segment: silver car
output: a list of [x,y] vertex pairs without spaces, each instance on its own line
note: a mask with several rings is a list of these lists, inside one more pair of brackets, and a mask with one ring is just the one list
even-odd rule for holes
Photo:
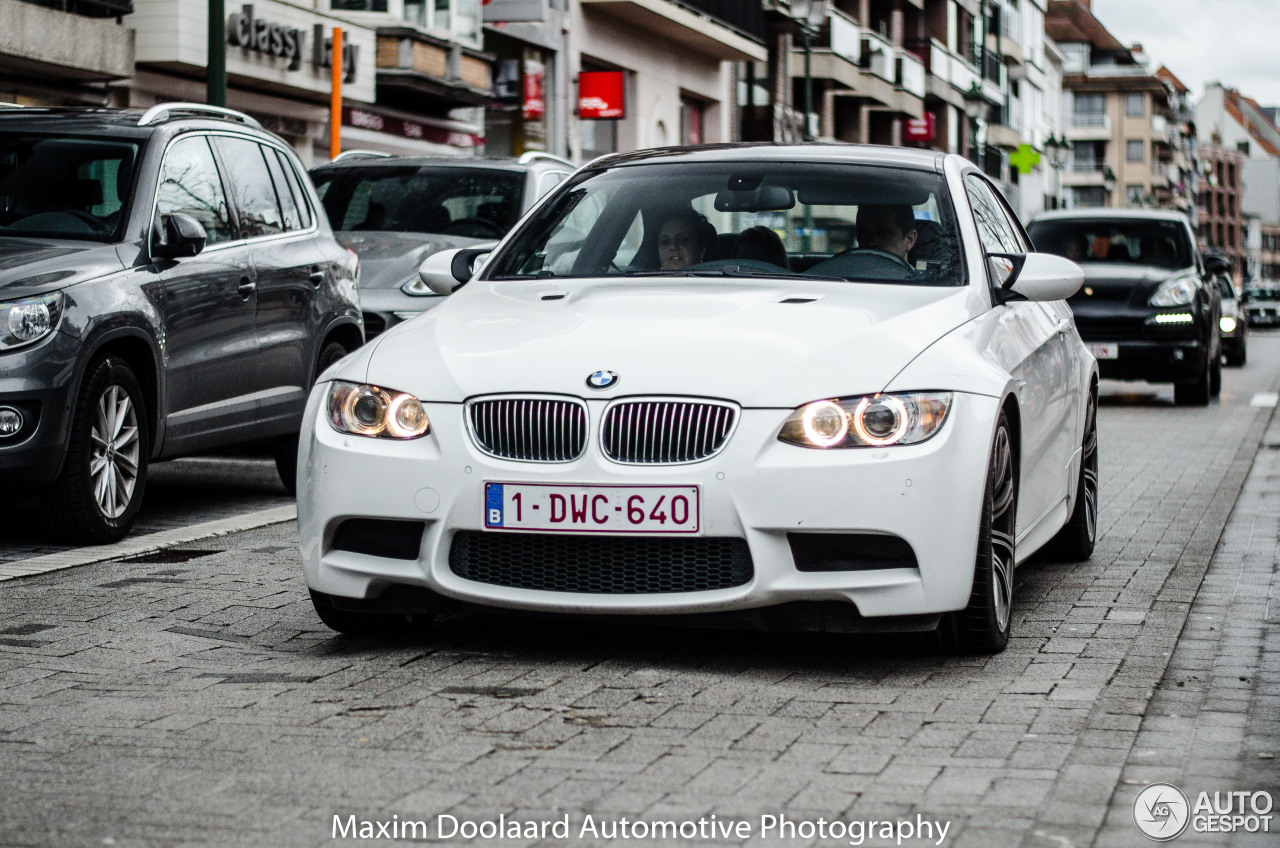
[[394,157],[371,152],[346,152],[328,164],[313,169],[310,174],[339,241],[360,257],[360,297],[367,339],[439,303],[439,298],[420,281],[417,271],[423,260],[441,250],[497,243],[541,196],[570,175],[573,165],[547,153],[529,152],[518,158]]

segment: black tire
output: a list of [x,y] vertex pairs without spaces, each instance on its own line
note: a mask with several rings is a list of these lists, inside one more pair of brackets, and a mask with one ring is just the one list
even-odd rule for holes
[[42,521],[51,535],[69,542],[81,544],[104,544],[119,541],[131,531],[144,497],[150,448],[149,419],[141,387],[135,375],[123,359],[107,356],[90,363],[73,408],[65,462],[62,471],[42,500]]
[[[296,433],[276,440],[273,453],[279,477],[289,494],[296,495],[297,478],[298,436]],[[313,380],[334,364],[347,355],[348,351],[340,342],[330,340],[324,344],[318,357]]]
[[1017,499],[1017,468],[1011,431],[1006,414],[1001,411],[992,445],[987,475],[971,594],[965,609],[945,615],[940,623],[938,633],[942,647],[951,652],[965,654],[994,654],[1004,650],[1008,643],[1012,621],[1015,528]]
[[1238,341],[1239,343],[1224,349],[1224,359],[1227,366],[1238,367],[1245,365],[1247,360],[1247,351],[1245,338],[1242,336]]
[[1212,377],[1213,363],[1207,360],[1201,374],[1192,382],[1174,384],[1174,396],[1175,404],[1181,406],[1208,406],[1212,398]]
[[354,637],[389,638],[402,638],[420,636],[426,632],[434,616],[429,613],[383,613],[363,612],[338,609],[327,595],[311,591],[310,596],[317,615],[326,626],[335,631]]
[[1096,397],[1090,392],[1088,403],[1082,446],[1082,458],[1077,483],[1077,494],[1074,509],[1067,523],[1046,546],[1045,551],[1050,556],[1061,561],[1079,562],[1089,559],[1094,549],[1096,540],[1098,509],[1098,443],[1096,413]]
[[1210,393],[1213,398],[1220,397],[1222,382],[1222,357],[1219,355],[1212,357],[1210,368]]

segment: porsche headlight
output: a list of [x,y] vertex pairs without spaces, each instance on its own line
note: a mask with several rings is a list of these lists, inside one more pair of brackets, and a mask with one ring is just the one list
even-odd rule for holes
[[1196,287],[1192,282],[1186,279],[1180,279],[1162,285],[1149,300],[1150,305],[1158,307],[1170,307],[1187,305],[1193,302],[1196,294]]
[[1227,334],[1233,333],[1237,327],[1237,320],[1234,316],[1225,315],[1220,318],[1220,331]]
[[402,292],[408,295],[416,297],[438,297],[443,296],[438,293],[431,290],[416,272],[415,274],[400,287]]
[[328,396],[328,414],[331,425],[339,432],[355,435],[396,439],[414,439],[430,433],[429,419],[420,401],[411,395],[370,385],[336,381],[330,384]]
[[952,401],[952,392],[911,392],[906,393],[880,394],[815,401],[796,409],[781,428],[778,438],[786,443],[815,448],[880,447],[915,444],[927,440],[941,428]]
[[61,291],[50,294],[16,301],[0,302],[0,351],[21,347],[35,342],[48,335],[56,329],[63,313],[64,301]]

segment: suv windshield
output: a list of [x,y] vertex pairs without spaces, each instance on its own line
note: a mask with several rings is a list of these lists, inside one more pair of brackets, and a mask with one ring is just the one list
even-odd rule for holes
[[446,234],[492,239],[504,236],[521,215],[524,173],[489,168],[411,165],[319,168],[311,174],[324,207],[335,229],[343,231],[380,231]]
[[111,240],[119,227],[132,183],[132,176],[139,149],[134,143],[87,138],[8,133],[0,133],[0,235],[102,240]]
[[1184,226],[1176,221],[1146,220],[1063,219],[1033,222],[1027,230],[1037,250],[1056,254],[1080,263],[1121,263],[1173,269],[1188,267],[1193,264]]
[[942,176],[932,172],[839,163],[726,161],[714,163],[639,163],[580,173],[530,219],[483,273],[487,279],[612,276],[780,276],[801,274],[817,278],[930,285],[958,285],[962,282],[955,215]]

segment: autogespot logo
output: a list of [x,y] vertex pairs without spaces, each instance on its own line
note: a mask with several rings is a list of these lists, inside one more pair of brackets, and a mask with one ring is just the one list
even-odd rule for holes
[[1169,841],[1181,835],[1188,826],[1190,806],[1186,795],[1175,786],[1165,783],[1158,783],[1147,786],[1139,792],[1134,802],[1133,813],[1135,823],[1144,836],[1157,841]]

